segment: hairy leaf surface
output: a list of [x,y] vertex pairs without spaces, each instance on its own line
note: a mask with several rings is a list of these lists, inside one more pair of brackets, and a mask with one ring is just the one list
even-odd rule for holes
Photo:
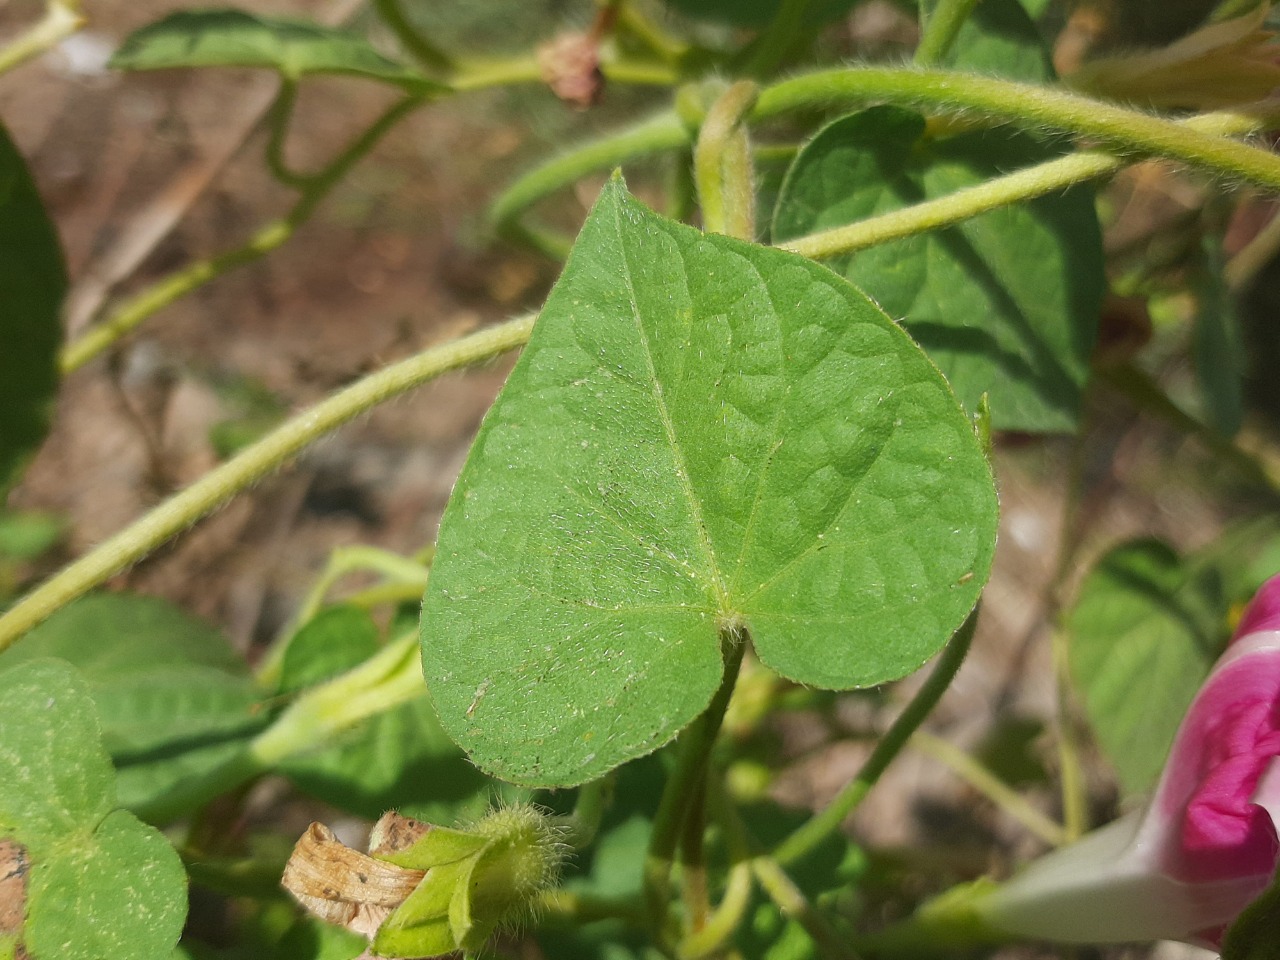
[[482,768],[519,783],[558,785],[582,783],[669,740],[707,705],[722,676],[721,631],[745,623],[761,660],[782,674],[815,687],[844,688],[880,683],[916,669],[941,646],[969,612],[988,573],[997,511],[991,475],[972,427],[942,377],[914,343],[858,290],[810,260],[668,222],[634,201],[616,178],[601,195],[503,393],[488,414],[447,508],[422,616],[424,671],[444,727]]

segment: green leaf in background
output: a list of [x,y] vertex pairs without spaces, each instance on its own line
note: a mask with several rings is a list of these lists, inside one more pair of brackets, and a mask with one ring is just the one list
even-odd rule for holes
[[1207,268],[1197,284],[1198,306],[1194,322],[1193,356],[1208,422],[1222,435],[1232,437],[1239,431],[1244,415],[1244,379],[1247,357],[1240,320],[1236,312],[1235,299],[1223,275],[1224,259],[1220,238],[1205,237],[1204,243]]
[[36,511],[12,512],[0,510],[0,558],[20,561],[34,559],[52,548],[62,537],[65,527],[64,523],[57,515]]
[[1268,889],[1250,904],[1228,927],[1222,944],[1221,960],[1280,960],[1280,938],[1275,935],[1280,926],[1280,879],[1273,879]]
[[470,764],[450,738],[444,734],[429,700],[426,696],[366,721],[320,751],[290,758],[281,763],[281,771],[302,791],[349,812],[374,820],[390,808],[427,822],[444,823],[482,813],[492,797],[502,794],[506,799],[519,799],[514,793],[507,797],[495,783]]
[[[1105,285],[1101,238],[1090,188],[1082,188],[995,210],[950,228],[900,240],[828,261],[830,266],[868,292],[891,316],[898,317],[945,374],[967,408],[975,410],[982,393],[988,393],[995,428],[1051,432],[1075,429]],[[943,139],[926,138],[924,119],[911,111],[885,105],[834,121],[801,151],[787,177],[774,218],[774,239],[784,240],[849,223],[951,193],[1048,158],[1052,153],[1041,141],[1008,128],[973,130]]]
[[57,354],[61,336],[59,311],[66,289],[65,270],[56,231],[47,216],[26,165],[5,130],[0,125],[0,500],[20,469],[47,432],[58,380]]
[[722,679],[720,635],[726,624],[745,623],[761,661],[786,677],[826,689],[872,685],[910,673],[941,647],[971,609],[989,571],[997,509],[992,478],[974,430],[940,374],[909,338],[858,290],[806,258],[698,231],[661,218],[633,199],[616,177],[601,194],[503,392],[486,417],[443,518],[422,616],[423,668],[443,726],[483,769],[515,782],[547,786],[581,784],[668,741],[704,709]]
[[1125,795],[1145,792],[1157,779],[1181,719],[1223,646],[1227,613],[1218,576],[1211,568],[1195,575],[1163,542],[1144,540],[1123,545],[1108,553],[1091,571],[1067,620],[1070,672],[1097,740],[1114,767]]
[[56,660],[43,659],[18,663],[0,673],[0,703],[4,703],[4,739],[0,743],[0,828],[27,848],[31,864],[23,939],[32,956],[71,960],[147,960],[168,954],[178,939],[186,916],[185,872],[175,852],[162,835],[126,811],[115,809],[115,787],[109,759],[101,744],[95,706],[86,683],[69,664]]
[[118,789],[121,804],[138,810],[169,791],[174,784],[218,766],[236,752],[268,719],[244,662],[219,631],[161,599],[124,594],[94,594],[62,608],[0,656],[0,671],[33,658],[57,657],[75,664],[86,678],[101,721],[103,740],[119,771]]
[[[1018,0],[982,0],[973,10],[960,29],[944,64],[962,70],[1029,82],[1046,82],[1055,79],[1050,53],[1036,25]],[[935,0],[925,4],[930,12],[937,5]]]
[[124,810],[116,810],[105,818],[90,837],[77,837],[56,858],[32,863],[25,937],[27,948],[34,957],[56,957],[67,960],[128,960],[153,960],[172,948],[181,934],[186,914],[186,874],[176,853],[163,835]]
[[391,83],[417,94],[443,89],[442,85],[378,53],[367,40],[357,34],[307,21],[260,16],[235,9],[176,12],[131,34],[112,57],[111,66],[124,70],[142,70],[222,66],[272,68],[288,79],[295,80],[309,74],[342,74]]
[[324,609],[304,625],[290,640],[282,662],[279,693],[290,693],[332,678],[345,671],[353,668],[375,654],[379,648],[379,630],[369,613],[359,607],[343,604]]

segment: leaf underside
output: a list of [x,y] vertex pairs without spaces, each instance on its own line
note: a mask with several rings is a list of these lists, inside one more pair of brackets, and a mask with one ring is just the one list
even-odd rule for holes
[[817,687],[846,688],[879,683],[916,669],[942,645],[971,609],[989,570],[997,514],[992,478],[972,428],[938,371],[903,332],[854,287],[805,258],[716,236],[665,220],[633,200],[616,178],[601,195],[505,389],[488,414],[446,511],[422,618],[423,668],[444,728],[482,768],[514,782],[542,785],[579,784],[667,742],[705,707],[721,680],[720,631],[729,623],[748,625],[759,658],[783,675]]

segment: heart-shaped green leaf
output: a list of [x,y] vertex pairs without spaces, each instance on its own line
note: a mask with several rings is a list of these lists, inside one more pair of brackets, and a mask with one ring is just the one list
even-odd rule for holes
[[519,783],[576,785],[664,744],[703,710],[722,679],[721,630],[745,623],[762,661],[782,674],[806,684],[838,689],[879,683],[917,669],[969,613],[988,574],[997,514],[992,478],[976,435],[941,375],[906,335],[854,287],[806,258],[698,231],[659,217],[631,198],[616,178],[601,195],[506,387],[486,418],[442,520],[438,551],[422,614],[424,672],[443,725],[481,767]]
[[[988,393],[995,428],[1066,432],[1075,429],[1105,285],[1101,240],[1090,187],[1084,186],[1015,206],[1000,208],[949,228],[884,244],[827,262],[871,295],[894,317],[898,317],[949,378],[961,400],[973,411],[982,395]],[[885,213],[982,183],[1003,173],[1050,159],[1055,151],[1027,134],[1004,128],[976,130],[941,139],[925,138],[925,119],[911,111],[885,106],[862,111],[833,122],[800,152],[787,176],[774,218],[774,238],[785,240]]]
[[295,80],[309,74],[344,74],[391,83],[417,93],[444,89],[442,85],[380,54],[367,40],[356,34],[308,21],[260,16],[233,9],[178,12],[146,26],[129,36],[112,58],[111,65],[117,69],[130,70],[228,66],[276,69],[284,77]]
[[0,504],[5,489],[47,431],[57,380],[57,353],[61,335],[59,309],[67,286],[59,242],[23,160],[4,128],[0,125]]

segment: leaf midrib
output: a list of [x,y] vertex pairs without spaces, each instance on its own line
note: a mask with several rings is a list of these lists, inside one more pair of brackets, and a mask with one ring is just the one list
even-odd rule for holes
[[621,273],[626,285],[632,314],[648,371],[652,394],[662,427],[675,461],[676,477],[689,509],[699,543],[704,553],[714,592],[717,609],[722,617],[731,617],[735,612],[729,601],[729,596],[689,473],[682,449],[675,432],[674,424],[667,406],[657,374],[650,343],[640,312],[621,221],[621,203],[615,199],[613,209],[615,228],[621,255]]

